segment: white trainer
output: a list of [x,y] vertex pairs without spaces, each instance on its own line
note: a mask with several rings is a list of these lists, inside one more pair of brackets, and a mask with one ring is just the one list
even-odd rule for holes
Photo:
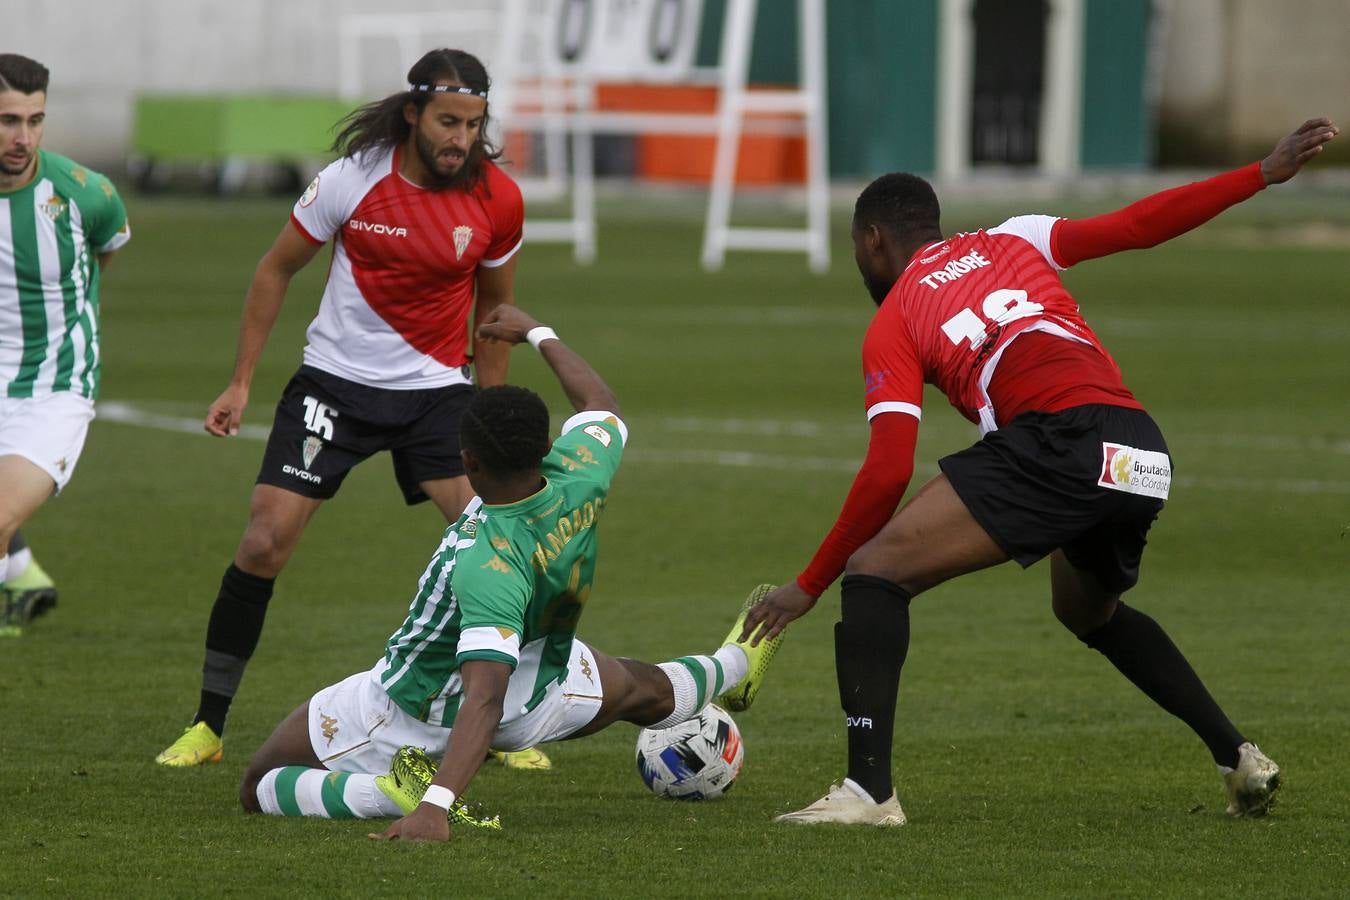
[[829,823],[870,825],[884,827],[900,827],[908,822],[895,793],[883,803],[876,803],[865,790],[846,777],[840,784],[832,785],[826,795],[805,808],[778,816],[772,821],[805,824]]
[[1239,747],[1239,762],[1235,769],[1221,767],[1229,799],[1227,814],[1236,817],[1260,817],[1265,815],[1274,804],[1276,794],[1281,784],[1281,776],[1279,766],[1263,754],[1256,745],[1246,742]]

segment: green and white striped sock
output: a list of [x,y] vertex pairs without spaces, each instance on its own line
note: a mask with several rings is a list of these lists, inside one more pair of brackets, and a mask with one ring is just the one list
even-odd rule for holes
[[748,662],[744,651],[733,645],[725,645],[712,655],[698,655],[682,657],[674,661],[657,664],[671,681],[675,699],[675,708],[667,718],[648,727],[655,729],[670,727],[693,717],[717,696],[739,684],[748,671]]
[[256,792],[262,811],[270,815],[295,816],[313,816],[333,819],[395,817],[402,814],[398,806],[377,787],[374,775],[336,772],[297,766],[289,766],[268,771],[259,782]]

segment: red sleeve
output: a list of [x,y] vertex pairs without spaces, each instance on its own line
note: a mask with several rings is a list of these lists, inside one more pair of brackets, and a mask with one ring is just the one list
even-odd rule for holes
[[861,545],[878,533],[895,512],[912,476],[919,420],[908,413],[888,412],[873,417],[867,454],[836,522],[806,569],[797,578],[798,585],[812,596],[819,597],[844,570],[848,557]]
[[517,183],[495,166],[491,167],[490,195],[488,204],[492,221],[492,233],[483,259],[489,265],[504,262],[521,243],[523,232],[524,206],[521,192]]
[[1115,212],[1084,219],[1062,219],[1057,222],[1051,233],[1050,247],[1056,261],[1066,268],[1083,261],[1126,250],[1148,248],[1178,236],[1204,223],[1229,207],[1249,198],[1266,186],[1259,162],[1218,176],[1151,195]]

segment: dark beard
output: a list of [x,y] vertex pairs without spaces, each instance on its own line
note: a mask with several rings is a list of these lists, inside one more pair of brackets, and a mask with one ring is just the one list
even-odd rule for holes
[[432,183],[426,186],[436,190],[452,189],[463,186],[470,180],[470,173],[477,167],[477,155],[478,145],[474,144],[466,154],[463,162],[458,170],[449,176],[439,176],[435,150],[430,141],[427,140],[419,132],[413,137],[416,151]]
[[33,163],[35,154],[31,154],[21,166],[16,169],[0,162],[0,174],[12,177],[16,177],[24,175]]
[[862,275],[865,287],[877,306],[881,306],[886,297],[889,293],[894,283],[878,277],[865,274]]

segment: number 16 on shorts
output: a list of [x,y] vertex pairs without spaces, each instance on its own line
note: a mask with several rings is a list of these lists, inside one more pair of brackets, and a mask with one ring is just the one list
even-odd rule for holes
[[306,395],[303,399],[305,423],[307,430],[315,433],[325,440],[333,440],[334,426],[332,419],[337,417],[338,413],[325,404],[321,403],[311,396]]

